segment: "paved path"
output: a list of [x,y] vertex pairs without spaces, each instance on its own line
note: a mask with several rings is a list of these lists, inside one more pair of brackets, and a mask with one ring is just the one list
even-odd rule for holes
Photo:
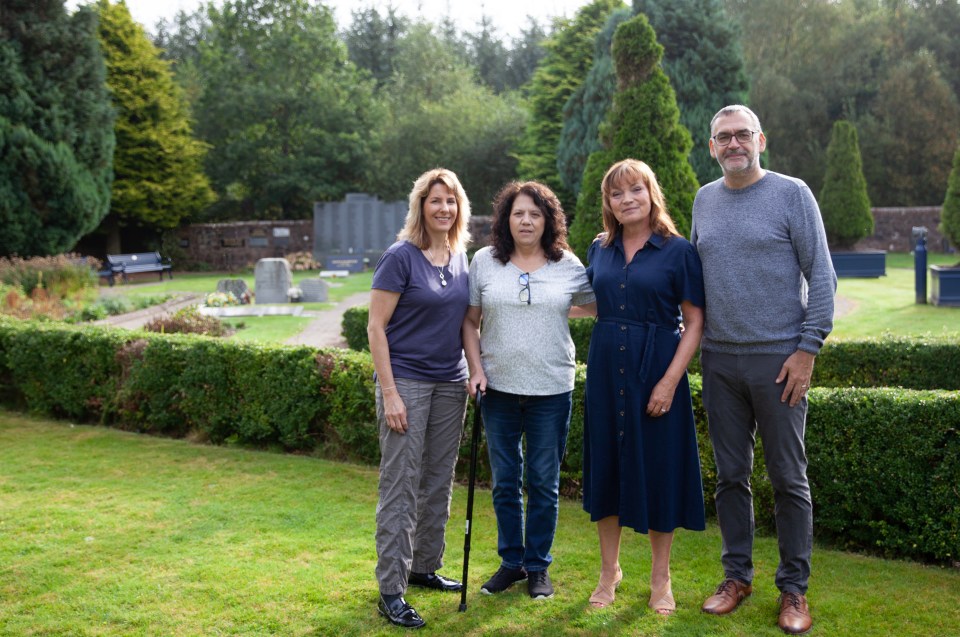
[[301,333],[287,340],[286,344],[297,345],[309,345],[315,347],[336,347],[347,348],[347,344],[341,333],[342,318],[345,311],[350,308],[369,303],[370,291],[365,291],[353,295],[343,300],[333,309],[313,313],[314,318]]

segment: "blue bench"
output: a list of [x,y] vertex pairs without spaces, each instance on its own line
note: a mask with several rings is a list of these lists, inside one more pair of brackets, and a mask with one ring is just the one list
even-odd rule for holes
[[128,282],[128,275],[146,272],[158,272],[162,282],[164,272],[168,272],[168,276],[172,281],[172,265],[168,259],[162,258],[158,252],[141,253],[107,255],[107,267],[98,273],[102,277],[107,279],[110,286],[114,285],[116,276],[119,275],[124,282]]

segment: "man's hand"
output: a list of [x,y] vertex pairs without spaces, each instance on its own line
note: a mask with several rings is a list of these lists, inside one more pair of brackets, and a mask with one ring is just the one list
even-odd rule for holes
[[796,406],[809,389],[816,355],[798,349],[785,361],[775,382],[778,384],[786,382],[780,402],[788,402],[791,407]]

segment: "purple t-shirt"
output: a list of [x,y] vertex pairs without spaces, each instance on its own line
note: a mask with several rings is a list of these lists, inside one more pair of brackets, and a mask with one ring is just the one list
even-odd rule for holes
[[433,266],[416,246],[406,241],[401,241],[392,245],[381,257],[376,266],[371,288],[400,293],[400,298],[386,329],[392,369],[394,377],[441,382],[467,381],[468,376],[462,343],[461,328],[468,307],[469,295],[467,258],[464,253],[452,254],[449,265],[442,268],[447,285],[442,287],[437,267]]

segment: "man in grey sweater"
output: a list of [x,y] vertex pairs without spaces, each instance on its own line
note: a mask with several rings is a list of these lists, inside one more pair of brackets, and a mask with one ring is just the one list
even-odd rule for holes
[[733,105],[720,110],[711,121],[710,151],[722,168],[723,178],[701,187],[694,204],[691,240],[702,259],[706,294],[706,322],[702,342],[703,396],[717,467],[716,507],[722,536],[723,582],[701,607],[704,612],[721,615],[731,612],[752,592],[754,516],[750,482],[756,433],[762,437],[767,470],[774,491],[780,558],[775,580],[780,593],[779,627],[788,634],[804,634],[813,625],[806,598],[812,549],[812,504],[807,476],[804,437],[808,391],[816,356],[832,328],[836,282],[819,208],[809,188],[800,180],[762,169],[758,158],[767,144],[757,116],[745,106]]

